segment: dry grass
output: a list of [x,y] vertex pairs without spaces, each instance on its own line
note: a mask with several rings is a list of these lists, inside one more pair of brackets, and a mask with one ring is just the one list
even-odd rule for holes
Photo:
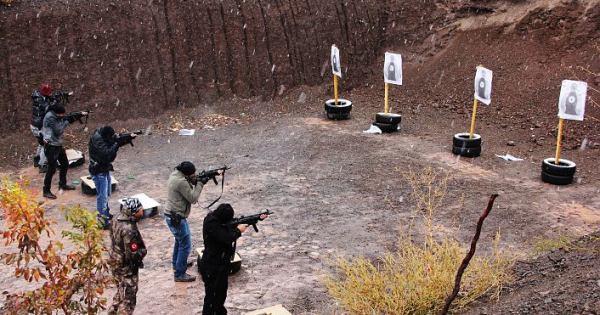
[[[389,252],[374,260],[370,260],[364,257],[348,258],[338,256],[328,261],[334,272],[325,275],[323,279],[329,293],[340,306],[350,315],[399,314],[407,315],[414,314],[435,314],[441,310],[447,297],[452,291],[456,271],[468,249],[449,236],[444,237],[440,240],[434,239],[434,213],[443,205],[448,175],[442,171],[431,168],[427,168],[418,174],[410,170],[401,172],[412,187],[415,210],[423,215],[423,229],[427,231],[425,240],[419,245],[408,237],[406,231],[401,231],[399,239],[397,252]],[[510,271],[514,261],[496,247],[500,237],[498,232],[491,256],[484,257],[473,257],[463,276],[460,298],[454,300],[453,310],[460,310],[476,299],[495,290],[491,297],[498,297],[503,284],[511,280]]]

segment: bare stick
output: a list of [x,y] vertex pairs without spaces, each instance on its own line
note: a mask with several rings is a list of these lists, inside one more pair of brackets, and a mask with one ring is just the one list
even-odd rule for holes
[[456,275],[454,288],[452,294],[448,297],[440,315],[446,315],[449,309],[451,304],[458,294],[460,287],[461,279],[464,271],[467,267],[476,250],[476,245],[478,240],[481,233],[482,226],[485,219],[489,214],[493,206],[494,201],[498,194],[491,194],[486,210],[483,212],[478,221],[475,234],[472,240],[470,249],[469,251],[463,260],[458,270]]

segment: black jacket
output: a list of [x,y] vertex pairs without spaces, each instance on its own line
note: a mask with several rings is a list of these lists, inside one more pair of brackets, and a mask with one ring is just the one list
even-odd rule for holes
[[243,234],[238,230],[236,226],[224,225],[214,213],[215,212],[210,212],[205,218],[203,224],[203,237],[205,249],[201,261],[202,265],[209,267],[224,267],[229,268],[235,249],[234,242]]
[[43,124],[43,120],[49,106],[55,103],[50,97],[43,96],[37,89],[31,94],[32,100],[32,114],[30,124],[40,129],[42,128]]
[[112,163],[116,158],[118,149],[122,146],[128,143],[128,142],[113,138],[103,138],[101,134],[104,127],[97,128],[89,140],[89,158],[90,160],[89,171],[91,175],[96,175],[100,173],[105,173],[114,170]]

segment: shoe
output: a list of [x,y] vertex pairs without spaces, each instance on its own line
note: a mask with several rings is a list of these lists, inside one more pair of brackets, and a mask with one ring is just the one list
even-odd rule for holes
[[182,276],[178,277],[174,277],[174,281],[177,282],[192,282],[196,280],[196,277],[188,274],[187,273]]
[[49,168],[45,165],[42,166],[41,164],[39,167],[39,173],[46,173],[48,169]]
[[66,184],[65,185],[61,185],[60,184],[59,189],[66,190],[74,190],[76,189],[75,186]]
[[49,192],[45,192],[44,191],[43,196],[49,199],[55,199],[57,198],[56,195],[55,195],[52,193],[48,191]]
[[34,156],[33,160],[34,164],[34,167],[39,167],[40,156]]
[[[194,264],[194,260],[189,260],[187,263],[187,268],[189,268],[193,266]],[[176,269],[175,266],[172,266],[173,271],[174,270]]]

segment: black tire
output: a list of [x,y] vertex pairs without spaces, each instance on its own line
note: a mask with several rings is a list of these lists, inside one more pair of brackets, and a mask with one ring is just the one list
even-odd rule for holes
[[555,158],[548,158],[543,160],[542,167],[542,171],[549,175],[564,176],[571,176],[571,177],[575,174],[576,170],[576,164],[569,160],[563,159],[559,159],[559,164],[555,164]]
[[453,146],[458,147],[470,148],[474,148],[481,147],[481,136],[478,134],[473,134],[473,138],[469,138],[470,133],[458,133],[453,136]]
[[385,123],[374,122],[373,125],[378,127],[384,133],[394,132],[398,131],[398,126],[397,124]]
[[328,119],[335,120],[344,120],[349,118],[350,112],[346,113],[326,113]]
[[481,147],[471,148],[453,146],[452,153],[456,155],[459,155],[465,157],[476,157],[480,156],[481,152]]
[[337,105],[334,99],[331,99],[326,101],[324,106],[326,113],[335,114],[344,114],[349,113],[352,109],[353,105],[350,101],[343,99],[338,99]]
[[541,177],[542,181],[550,184],[559,185],[568,185],[572,183],[573,179],[573,175],[567,176],[560,176],[549,174],[543,171],[542,170]]
[[400,124],[401,122],[401,118],[402,118],[400,114],[388,113],[387,113],[380,112],[376,114],[376,122],[379,123],[396,124]]

